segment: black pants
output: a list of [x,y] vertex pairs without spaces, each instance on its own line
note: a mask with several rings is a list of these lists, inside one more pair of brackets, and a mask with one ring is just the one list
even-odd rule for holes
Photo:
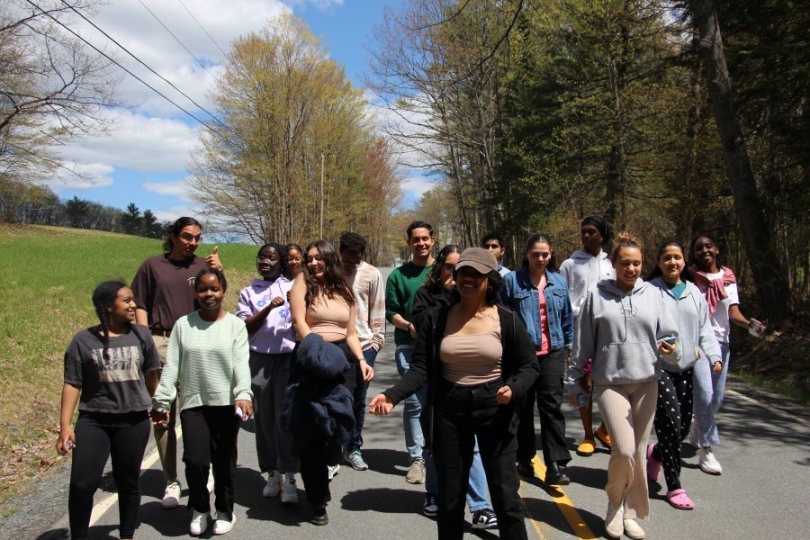
[[[301,476],[303,481],[308,503],[313,506],[325,505],[331,498],[328,478],[327,465],[333,465],[337,463],[341,454],[341,449],[338,441],[328,440],[322,433],[315,433],[299,457]],[[332,343],[341,349],[349,362],[350,368],[343,373],[343,385],[353,394],[357,381],[363,379],[359,373],[359,363],[355,361],[346,341],[342,340]]]
[[150,433],[150,422],[146,411],[131,413],[92,413],[80,412],[75,428],[76,447],[73,452],[68,504],[71,539],[79,540],[87,538],[95,491],[99,488],[107,458],[112,457],[112,470],[119,498],[120,538],[132,538],[137,525],[140,496],[139,480],[141,464]]
[[189,491],[188,506],[196,511],[206,513],[210,512],[210,502],[207,487],[209,468],[213,470],[215,502],[218,518],[231,520],[234,503],[234,483],[236,471],[237,451],[237,438],[239,430],[239,423],[233,404],[223,406],[202,406],[183,410],[180,415],[184,448],[183,458]]
[[523,511],[518,493],[519,480],[515,466],[517,443],[511,428],[515,411],[513,405],[498,405],[495,399],[496,393],[503,383],[498,381],[472,387],[463,387],[444,382],[439,390],[434,415],[433,454],[437,469],[439,490],[438,499],[438,539],[443,540],[458,540],[463,538],[465,498],[469,481],[469,472],[472,462],[476,435],[494,510],[497,516],[500,536],[502,540],[527,539],[527,534],[524,522]]
[[653,457],[663,463],[663,470],[669,492],[681,488],[681,484],[679,479],[681,468],[681,442],[690,429],[693,406],[693,368],[682,372],[673,372],[662,370],[658,385],[658,397],[654,422],[654,426],[658,441],[653,452]]
[[518,442],[517,459],[522,460],[532,459],[537,452],[534,421],[534,405],[536,401],[541,428],[541,442],[544,461],[547,465],[554,461],[564,466],[572,459],[565,440],[565,419],[561,409],[563,396],[565,365],[566,361],[564,351],[554,351],[548,355],[538,357],[540,372],[538,379],[523,401],[517,438]]

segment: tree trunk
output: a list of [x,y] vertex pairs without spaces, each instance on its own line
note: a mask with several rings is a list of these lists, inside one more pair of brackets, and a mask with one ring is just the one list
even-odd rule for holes
[[708,89],[727,167],[736,210],[743,233],[745,249],[754,278],[761,310],[771,319],[783,319],[790,311],[790,294],[779,264],[779,259],[775,254],[770,232],[762,208],[741,128],[735,109],[717,12],[713,0],[689,0],[699,35],[699,49],[704,61]]

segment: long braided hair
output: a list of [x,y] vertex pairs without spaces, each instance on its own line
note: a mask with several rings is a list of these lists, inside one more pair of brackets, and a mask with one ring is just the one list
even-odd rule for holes
[[110,360],[108,351],[109,345],[109,323],[106,308],[114,303],[118,294],[119,290],[129,286],[121,280],[111,280],[102,282],[95,288],[92,297],[93,304],[100,323],[103,335],[102,339],[104,347],[103,350],[103,356],[105,360]]

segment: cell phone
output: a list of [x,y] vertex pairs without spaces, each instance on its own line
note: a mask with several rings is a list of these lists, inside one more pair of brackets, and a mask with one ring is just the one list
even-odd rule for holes
[[673,335],[668,335],[670,336],[666,336],[659,341],[664,342],[665,342],[670,345],[674,345],[675,344],[677,340],[677,336]]

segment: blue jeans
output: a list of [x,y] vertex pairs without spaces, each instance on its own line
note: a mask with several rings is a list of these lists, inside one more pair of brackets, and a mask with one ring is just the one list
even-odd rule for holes
[[[353,395],[354,406],[355,428],[354,437],[348,448],[348,452],[359,451],[363,444],[362,432],[364,425],[367,392],[369,384],[363,381],[362,377],[358,377],[357,383]],[[375,362],[378,352],[372,347],[363,351],[363,355],[369,366],[374,367]]]
[[[418,458],[422,459],[425,441],[420,422],[420,417],[426,398],[427,386],[404,400],[403,415],[403,425],[405,440],[410,462]],[[394,353],[398,371],[401,377],[408,371],[414,348],[414,345],[400,345]]]
[[694,366],[694,410],[696,427],[699,446],[706,447],[720,444],[719,435],[715,419],[715,415],[719,410],[724,398],[725,387],[730,360],[730,351],[728,343],[720,342],[723,367],[721,373],[712,373],[712,367],[708,360],[701,359]]
[[[469,483],[466,495],[467,504],[471,513],[477,512],[483,510],[491,510],[492,506],[487,497],[487,480],[480,454],[477,436],[476,436],[473,454],[473,460],[469,472]],[[438,494],[439,490],[437,473],[434,460],[429,456],[425,456],[426,468],[426,492],[434,495]]]

